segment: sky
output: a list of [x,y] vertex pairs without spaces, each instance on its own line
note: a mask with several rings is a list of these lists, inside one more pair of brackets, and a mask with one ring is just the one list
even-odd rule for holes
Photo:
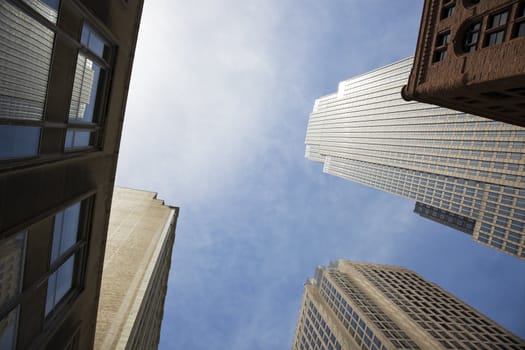
[[423,0],[385,0],[301,0],[158,0],[145,1],[128,100],[117,174],[117,185],[155,191],[167,204],[180,207],[161,334],[160,349],[290,349],[306,278],[313,276],[316,266],[342,259],[406,266],[446,289],[518,335],[525,339],[525,262],[472,241],[469,236],[413,214],[414,202],[323,173],[321,164],[304,159],[306,126],[315,98],[337,91],[338,82],[414,54]]

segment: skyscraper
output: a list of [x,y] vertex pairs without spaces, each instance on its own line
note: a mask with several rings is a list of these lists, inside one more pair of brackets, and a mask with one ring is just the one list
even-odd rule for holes
[[525,0],[426,0],[424,6],[412,73],[402,93],[404,98],[455,109],[489,118],[519,125],[525,126],[525,106],[523,102],[525,95],[524,81],[525,77]]
[[143,0],[110,1],[82,0],[0,0],[0,337],[0,349],[93,349],[97,308],[110,208],[121,132],[134,54],[143,4]]
[[407,349],[470,349],[474,350],[509,349],[517,350],[525,348],[525,341],[521,339],[435,284],[424,279],[414,272],[406,268],[346,261],[338,261],[327,267],[318,267],[314,278],[308,279],[305,285],[305,290],[294,338],[292,350],[339,350],[362,349],[378,350]]
[[318,98],[309,119],[306,137],[306,158],[324,163],[324,172],[409,198],[416,201],[415,211],[423,216],[470,234],[474,240],[514,256],[525,259],[525,129],[520,127],[417,102],[407,102],[402,99],[400,92],[407,80],[412,64],[411,57],[340,83],[337,93]]
[[156,193],[116,187],[114,191],[110,217],[98,311],[94,349],[154,349],[158,347],[172,250],[179,208],[164,205],[163,201],[156,198]]

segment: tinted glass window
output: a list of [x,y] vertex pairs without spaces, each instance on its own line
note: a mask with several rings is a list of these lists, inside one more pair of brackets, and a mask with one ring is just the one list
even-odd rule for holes
[[55,215],[52,251],[50,263],[53,263],[58,257],[62,255],[77,242],[81,203],[80,202]]
[[73,89],[69,115],[69,121],[80,122],[91,122],[93,121],[99,83],[101,76],[101,67],[88,58],[81,54],[78,55],[78,56]]
[[40,136],[40,127],[32,127],[9,125],[0,125],[0,160],[4,159],[28,157],[37,155],[39,146]]

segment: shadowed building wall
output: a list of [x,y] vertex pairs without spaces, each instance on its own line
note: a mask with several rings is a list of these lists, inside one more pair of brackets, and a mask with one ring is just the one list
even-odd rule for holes
[[143,0],[0,0],[0,250],[2,258],[0,264],[0,349],[93,349],[97,307],[109,214],[122,126]]
[[412,64],[412,59],[408,58],[340,83],[337,93],[316,99],[308,124],[306,139],[306,158],[324,163],[324,172],[408,198],[416,201],[415,212],[425,217],[462,231],[472,236],[474,240],[525,260],[525,128],[431,105],[403,100],[400,93],[401,87],[406,83]]
[[525,342],[521,339],[435,284],[426,280],[411,270],[401,267],[345,261],[338,261],[327,267],[318,267],[314,278],[308,279],[305,285],[305,290],[294,338],[292,350],[315,350],[319,349],[340,350],[362,349],[367,350],[420,349],[474,349],[511,349],[516,350],[525,349]]
[[172,251],[178,214],[178,208],[166,206],[162,200],[156,199],[156,193],[116,187],[114,192],[109,225],[100,296],[95,343],[95,349],[156,349],[158,345]]

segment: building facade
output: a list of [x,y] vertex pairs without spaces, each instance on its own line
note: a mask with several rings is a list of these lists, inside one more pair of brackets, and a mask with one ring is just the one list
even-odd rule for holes
[[0,349],[93,349],[97,308],[109,215],[122,125],[143,0],[0,0],[0,302]]
[[525,341],[521,339],[437,285],[426,280],[411,270],[400,267],[344,261],[337,261],[326,267],[318,267],[314,278],[307,280],[293,343],[292,350],[345,350],[360,349],[381,350],[404,349],[470,349],[475,350],[510,349],[514,350],[525,349]]
[[111,210],[98,311],[94,349],[154,349],[158,348],[169,271],[171,262],[171,254],[175,236],[176,223],[179,209],[165,205],[163,201],[156,198],[156,193],[123,188],[115,188]]
[[417,102],[405,102],[400,95],[400,89],[407,80],[413,61],[409,58],[340,83],[338,92],[317,99],[309,120],[306,137],[306,158],[324,163],[324,172],[415,200],[417,213],[461,230],[471,235],[474,240],[525,260],[525,129],[520,127]]
[[403,89],[403,97],[408,100],[416,100],[518,125],[525,126],[525,0],[425,0],[414,63],[408,84]]

